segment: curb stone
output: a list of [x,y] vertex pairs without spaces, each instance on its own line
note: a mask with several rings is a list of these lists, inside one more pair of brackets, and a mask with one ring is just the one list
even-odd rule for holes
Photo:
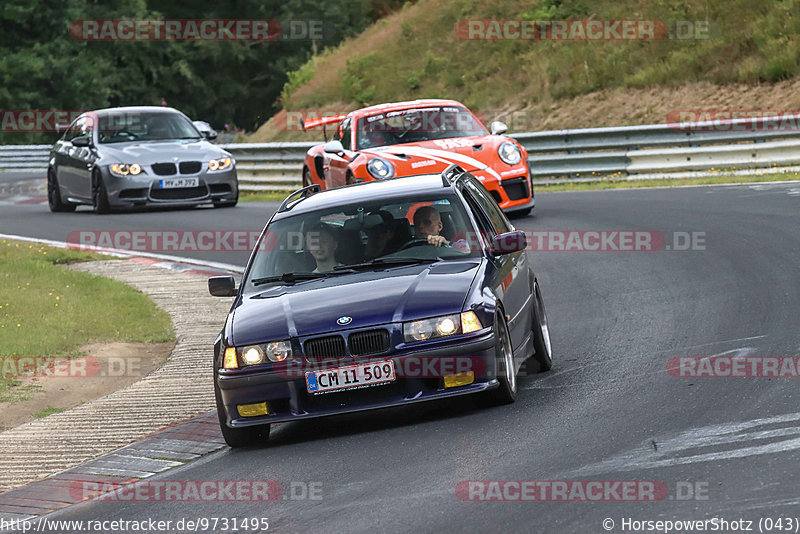
[[122,281],[143,292],[171,316],[175,330],[177,342],[170,357],[162,366],[128,387],[62,412],[24,424],[0,434],[0,492],[0,519],[23,519],[37,516],[81,500],[68,493],[70,484],[87,481],[113,485],[130,482],[151,476],[224,447],[214,409],[211,360],[214,340],[228,311],[229,301],[208,296],[206,276],[212,272],[197,270],[177,270],[172,266],[137,258],[133,260],[112,260],[73,264],[69,268]]

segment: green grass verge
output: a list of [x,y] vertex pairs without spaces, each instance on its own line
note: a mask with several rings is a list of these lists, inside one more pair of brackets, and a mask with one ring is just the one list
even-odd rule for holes
[[695,185],[708,185],[763,182],[800,180],[800,173],[787,173],[785,174],[751,175],[730,175],[675,179],[637,180],[630,181],[624,180],[611,180],[599,182],[576,183],[547,185],[538,185],[534,183],[535,192],[548,192],[594,190],[657,187],[665,187]]
[[57,408],[49,406],[36,412],[33,416],[35,418],[43,418],[53,414],[58,413],[65,410],[62,408]]
[[243,202],[281,202],[294,191],[286,191],[274,192],[270,192],[255,192],[241,193],[239,200]]
[[[67,263],[108,258],[98,254],[61,249],[23,242],[0,240],[0,356],[75,356],[79,354],[79,347],[91,342],[162,342],[175,340],[169,315],[159,308],[144,294],[121,282],[82,272],[73,271],[60,266]],[[0,402],[23,400],[33,390],[21,386],[17,379],[0,375]]]

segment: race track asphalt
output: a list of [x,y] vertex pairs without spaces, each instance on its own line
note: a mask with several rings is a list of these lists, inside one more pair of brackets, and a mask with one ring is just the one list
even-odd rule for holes
[[[269,518],[269,532],[491,532],[558,533],[621,532],[626,518],[640,521],[708,519],[744,520],[800,516],[800,479],[796,476],[800,454],[800,397],[797,378],[678,378],[667,372],[667,359],[679,356],[745,355],[758,357],[797,356],[800,352],[800,183],[539,194],[536,216],[513,221],[518,228],[533,231],[659,231],[670,248],[647,252],[543,251],[530,253],[539,278],[552,329],[555,364],[550,373],[521,377],[518,401],[509,407],[484,408],[469,398],[276,426],[267,445],[243,450],[222,450],[155,478],[162,480],[275,480],[283,487],[283,496],[274,502],[85,502],[48,515],[50,519],[178,520],[182,518]],[[81,210],[74,214],[49,214],[46,206],[0,205],[0,232],[63,240],[71,230],[260,229],[275,203],[245,203],[234,209],[162,211],[99,216]],[[454,491],[461,480],[653,481],[668,492],[657,502],[464,502]],[[700,233],[704,243],[696,250],[675,250],[674,232]],[[183,255],[242,265],[248,253],[188,253]],[[314,483],[321,499],[298,498],[304,484]],[[604,518],[615,521],[610,531],[603,528]]]

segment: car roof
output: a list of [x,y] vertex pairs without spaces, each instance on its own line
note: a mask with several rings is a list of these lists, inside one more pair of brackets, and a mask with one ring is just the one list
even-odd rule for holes
[[290,204],[290,208],[275,215],[275,220],[290,216],[353,203],[381,200],[417,194],[424,195],[434,193],[445,195],[453,195],[453,186],[445,186],[441,173],[395,178],[385,180],[379,180],[341,187],[316,193]]
[[458,101],[446,99],[421,99],[417,100],[381,104],[359,109],[352,112],[353,117],[360,117],[388,111],[402,110],[430,106],[455,106],[464,107],[464,105]]
[[177,113],[182,115],[182,113],[174,108],[162,106],[128,106],[124,107],[107,108],[93,111],[93,112],[100,116],[108,115],[118,113],[141,113],[145,112],[154,113],[162,112],[167,113]]

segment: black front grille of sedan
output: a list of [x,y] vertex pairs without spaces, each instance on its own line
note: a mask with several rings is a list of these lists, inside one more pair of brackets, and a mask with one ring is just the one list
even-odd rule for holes
[[380,354],[388,351],[390,347],[390,336],[388,330],[382,329],[358,332],[349,335],[348,342],[351,354],[355,356],[364,356]]
[[304,350],[307,358],[320,360],[330,358],[344,358],[346,354],[344,338],[340,335],[335,335],[307,340],[304,345]]
[[349,348],[350,356],[366,356],[382,354],[388,352],[390,348],[390,335],[388,330],[384,329],[371,330],[352,333],[347,338],[347,346],[345,342],[345,338],[341,335],[332,335],[306,340],[304,344],[304,351],[307,359],[314,360],[321,360],[335,358],[343,358],[347,356],[346,348]]
[[173,175],[177,173],[176,167],[174,163],[153,163],[152,166],[153,172],[157,175],[164,176]]
[[195,174],[201,171],[201,162],[197,161],[184,161],[179,164],[179,169],[181,174]]

